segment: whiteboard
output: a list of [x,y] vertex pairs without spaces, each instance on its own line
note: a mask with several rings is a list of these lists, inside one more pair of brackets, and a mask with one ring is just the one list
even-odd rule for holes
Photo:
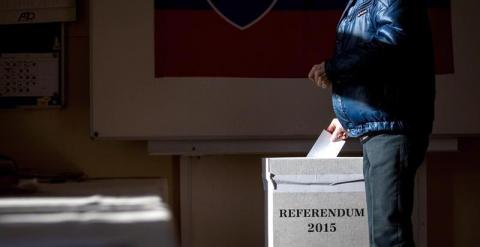
[[[316,88],[306,79],[204,78],[154,78],[154,0],[129,1],[125,0],[100,0],[90,2],[90,55],[91,99],[91,135],[100,138],[151,140],[265,139],[310,137],[317,136],[329,123],[333,116],[329,91]],[[476,71],[480,71],[480,36],[471,25],[477,23],[476,10],[480,8],[480,3],[475,0],[452,0],[452,24],[455,74],[437,76],[436,120],[434,126],[434,134],[460,135],[480,133],[480,99],[477,95],[480,90]]]

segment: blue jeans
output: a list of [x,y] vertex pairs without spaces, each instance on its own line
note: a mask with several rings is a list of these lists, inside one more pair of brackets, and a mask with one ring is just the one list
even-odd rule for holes
[[414,181],[417,168],[422,164],[429,141],[429,134],[416,135],[394,134],[378,134],[363,140],[364,171],[367,205],[370,245],[377,247],[398,247],[403,246],[410,247],[414,247],[411,218],[413,204]]

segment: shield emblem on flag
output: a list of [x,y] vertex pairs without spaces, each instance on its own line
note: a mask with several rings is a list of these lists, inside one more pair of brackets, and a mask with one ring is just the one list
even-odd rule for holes
[[276,4],[277,0],[207,0],[211,7],[224,19],[232,25],[240,29],[240,30],[244,30],[250,27],[263,18]]

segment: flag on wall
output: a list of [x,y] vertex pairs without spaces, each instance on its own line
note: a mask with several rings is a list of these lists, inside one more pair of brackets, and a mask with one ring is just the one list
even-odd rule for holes
[[[265,78],[305,78],[312,65],[331,57],[334,49],[336,25],[348,0],[155,0],[155,77],[242,77]],[[436,59],[436,70],[438,74],[453,73],[453,61],[450,10],[450,0],[429,0],[429,13],[432,26]]]

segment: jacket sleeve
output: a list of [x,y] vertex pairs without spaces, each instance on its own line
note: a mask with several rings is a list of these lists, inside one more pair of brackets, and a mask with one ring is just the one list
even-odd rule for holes
[[[326,61],[326,72],[328,79],[334,83],[347,83],[353,79],[358,78],[373,72],[379,69],[378,67],[397,57],[401,52],[401,48],[407,40],[407,36],[408,26],[410,21],[408,20],[410,13],[408,0],[379,0],[372,16],[376,30],[371,40],[362,42],[354,48],[350,49],[338,54]],[[346,36],[355,34],[342,34]]]

